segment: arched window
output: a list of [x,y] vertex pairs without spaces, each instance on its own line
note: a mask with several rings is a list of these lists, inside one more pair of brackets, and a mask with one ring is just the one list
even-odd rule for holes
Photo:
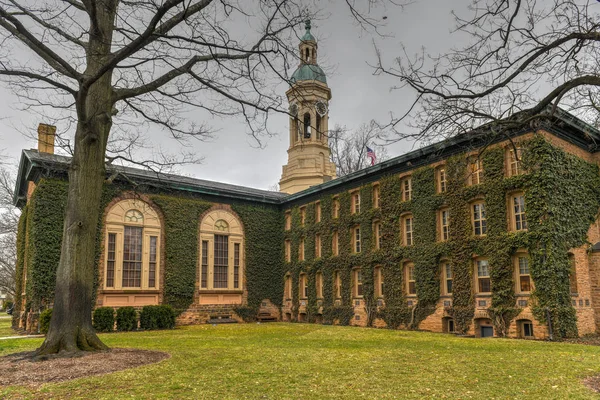
[[306,48],[305,51],[305,59],[306,63],[309,63],[310,61],[310,52],[309,48]]
[[161,223],[157,212],[145,202],[137,199],[127,199],[119,202],[111,207],[106,216],[106,231],[104,251],[104,289],[111,290],[132,289],[146,290],[158,289],[159,285],[158,281],[160,266]]
[[311,119],[310,114],[306,113],[305,115],[304,113],[304,138],[309,139],[311,138]]
[[244,257],[243,247],[244,241],[243,228],[238,218],[233,214],[225,210],[216,210],[207,214],[202,220],[200,226],[200,290],[242,290]]

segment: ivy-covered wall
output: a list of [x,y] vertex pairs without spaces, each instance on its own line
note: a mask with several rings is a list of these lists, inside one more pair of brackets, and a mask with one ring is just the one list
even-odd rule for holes
[[[23,271],[25,270],[26,309],[36,311],[49,305],[53,300],[57,267],[59,260],[68,183],[59,179],[43,179],[39,183],[23,213],[20,221],[18,241],[17,286],[17,305],[21,304],[20,294],[23,289]],[[160,209],[164,217],[163,231],[165,236],[164,301],[181,312],[193,303],[197,270],[198,236],[200,216],[215,204],[202,198],[163,193],[145,192]],[[262,300],[267,299],[280,307],[283,295],[283,277],[282,266],[283,236],[281,230],[283,218],[277,206],[233,202],[229,205],[241,218],[245,232],[245,268],[248,292],[248,305],[255,315]],[[112,200],[131,188],[117,184],[106,184],[103,190],[101,205],[103,211]],[[98,223],[98,230],[95,263],[97,272],[103,244],[103,215]],[[97,289],[99,280],[98,274],[94,283]]]
[[[292,226],[284,235],[291,241],[291,262],[285,268],[292,278],[292,319],[297,319],[300,306],[298,275],[308,274],[309,290],[307,314],[309,320],[316,319],[318,303],[323,305],[323,322],[348,324],[353,316],[352,270],[357,267],[362,268],[363,296],[369,326],[379,316],[389,326],[415,328],[429,315],[434,312],[440,298],[440,259],[449,259],[453,269],[452,306],[446,310],[454,319],[457,331],[465,333],[470,329],[475,309],[473,255],[488,258],[491,282],[491,305],[488,309],[498,335],[505,335],[511,322],[521,311],[516,304],[513,257],[518,248],[529,252],[531,276],[535,286],[530,303],[535,316],[543,324],[550,315],[557,337],[577,336],[576,313],[570,302],[568,250],[586,244],[586,235],[600,208],[600,176],[598,167],[553,146],[540,135],[518,144],[523,150],[522,165],[526,173],[510,177],[505,176],[505,149],[499,146],[488,149],[481,155],[484,173],[483,183],[467,187],[467,154],[454,156],[446,160],[447,188],[446,193],[436,194],[436,179],[434,167],[428,166],[412,171],[412,200],[402,202],[400,177],[396,175],[379,179],[381,197],[379,209],[372,208],[372,183],[356,189],[361,193],[361,213],[351,214],[351,198],[349,190],[320,198],[322,221],[315,222],[314,203],[306,205],[306,221],[301,225],[299,205],[291,208]],[[517,190],[525,192],[526,213],[529,227],[527,231],[513,232],[508,229],[508,195]],[[470,205],[474,199],[484,199],[487,216],[487,235],[479,238],[473,235]],[[416,305],[409,307],[405,290],[403,263],[409,260],[415,264]],[[449,241],[439,242],[437,236],[437,213],[441,207],[448,207],[450,214]],[[410,212],[413,218],[413,246],[402,246],[400,220]],[[375,265],[383,268],[385,307],[376,307],[374,270]],[[350,230],[358,224],[361,228],[362,253],[352,254]],[[334,271],[340,271],[342,279],[342,303],[335,303],[333,284]],[[381,220],[382,248],[375,250],[372,228],[374,220]],[[323,303],[316,302],[315,273],[323,272]],[[339,256],[332,256],[331,240],[333,231],[339,232]],[[322,236],[322,258],[315,259],[315,234]],[[332,218],[331,203],[336,196],[340,203],[340,218]],[[298,250],[301,238],[305,241],[306,260],[298,262]]]
[[[305,223],[301,225],[299,205],[291,208],[292,230],[284,231],[284,213],[289,207],[245,202],[230,202],[231,208],[241,217],[245,234],[246,281],[250,314],[257,311],[263,298],[282,307],[285,273],[292,277],[292,315],[297,320],[300,308],[299,275],[307,273],[309,289],[306,308],[308,321],[315,321],[321,315],[324,323],[349,324],[354,315],[352,291],[352,270],[361,267],[364,301],[369,326],[379,317],[390,327],[418,328],[421,322],[435,311],[440,299],[440,259],[450,260],[453,271],[452,306],[445,311],[454,318],[457,331],[467,332],[471,326],[475,308],[473,255],[489,259],[491,282],[491,316],[498,334],[503,335],[520,310],[516,305],[514,274],[512,257],[518,248],[529,252],[531,274],[535,287],[530,303],[535,317],[544,324],[550,315],[557,337],[577,335],[576,313],[571,304],[568,250],[586,244],[586,234],[600,207],[600,175],[597,167],[552,145],[541,136],[535,136],[522,143],[524,175],[505,177],[505,148],[498,146],[487,149],[481,156],[484,172],[484,183],[466,187],[467,163],[465,154],[446,158],[447,192],[437,194],[435,170],[431,165],[412,171],[412,200],[402,201],[400,176],[392,175],[380,177],[380,208],[373,208],[373,184],[352,188],[345,185],[343,192],[320,197],[321,221],[315,222],[315,202],[306,205]],[[17,300],[25,284],[28,307],[36,310],[52,301],[56,267],[59,261],[67,183],[58,179],[41,180],[19,222],[17,277]],[[192,304],[197,276],[198,232],[199,217],[214,204],[206,198],[147,190],[146,194],[160,208],[164,217],[165,253],[164,301],[181,311]],[[524,191],[529,229],[524,232],[508,231],[507,195],[516,190]],[[469,207],[473,199],[485,200],[487,219],[487,236],[473,237]],[[416,295],[412,306],[408,306],[402,265],[408,260],[415,264]],[[450,213],[450,236],[447,242],[438,242],[437,217],[440,207],[447,207]],[[401,246],[400,218],[409,213],[413,216],[413,246]],[[374,272],[376,266],[382,266],[385,306],[377,307]],[[103,191],[102,208],[128,187],[108,183]],[[361,253],[353,254],[351,246],[351,229],[357,226],[361,229]],[[350,189],[360,191],[361,213],[352,214]],[[381,249],[375,249],[373,227],[374,220],[381,222]],[[339,271],[341,280],[341,300],[334,299],[334,271]],[[317,299],[316,272],[323,272],[323,299]],[[291,263],[284,262],[284,238],[291,241]],[[334,231],[339,235],[339,256],[333,256],[331,244]],[[102,252],[102,224],[99,220],[96,265]],[[321,236],[321,258],[315,258],[315,234]],[[304,238],[306,260],[298,261],[298,247]],[[339,203],[339,218],[331,218],[334,195]]]

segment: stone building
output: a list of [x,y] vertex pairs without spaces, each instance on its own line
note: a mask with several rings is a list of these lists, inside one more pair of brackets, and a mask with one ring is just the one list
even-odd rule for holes
[[[543,337],[597,333],[600,327],[600,225],[596,217],[600,206],[599,131],[560,109],[537,127],[494,136],[484,128],[419,149],[337,179],[327,140],[331,91],[318,61],[317,44],[308,26],[299,46],[299,65],[286,92],[290,106],[288,163],[283,168],[279,193],[125,167],[109,166],[103,197],[103,213],[98,223],[96,305],[113,307],[169,304],[179,311],[179,324],[224,320],[270,319],[457,332],[479,336]],[[23,209],[18,240],[18,273],[15,326],[35,331],[38,311],[51,306],[62,235],[69,158],[54,154],[54,127],[40,125],[38,150],[23,150],[14,203]]]

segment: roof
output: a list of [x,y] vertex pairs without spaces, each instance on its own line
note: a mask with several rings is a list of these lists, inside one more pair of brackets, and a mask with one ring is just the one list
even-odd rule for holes
[[[274,204],[278,204],[287,194],[212,181],[171,174],[167,174],[136,168],[113,165],[108,165],[107,170],[107,178],[117,173],[128,178],[125,180],[160,188],[223,197]],[[13,201],[15,205],[20,206],[25,204],[27,193],[27,181],[36,181],[42,176],[49,173],[67,173],[72,158],[65,156],[46,153],[41,153],[36,150],[23,150],[21,158],[17,180],[17,185]],[[118,174],[115,180],[119,180]]]
[[301,39],[301,41],[316,41],[316,40],[313,35],[312,35],[310,30],[311,28],[311,22],[310,20],[306,20],[305,25],[305,29],[306,29],[305,33]]
[[290,80],[294,83],[298,81],[315,80],[319,81],[326,84],[327,82],[326,77],[324,72],[318,65],[314,64],[303,64],[294,72]]
[[[456,154],[464,153],[466,149],[479,147],[507,140],[507,135],[500,135],[490,142],[486,134],[481,132],[470,132],[452,137],[379,163],[375,165],[290,195],[285,193],[275,192],[171,174],[162,174],[142,169],[112,165],[107,167],[107,177],[117,172],[126,177],[123,182],[131,181],[153,187],[219,197],[271,204],[290,206],[309,202],[327,194],[333,194],[379,180],[386,175],[400,173],[431,164]],[[17,179],[14,202],[18,206],[23,206],[26,201],[28,181],[36,182],[39,178],[56,172],[66,174],[70,163],[70,157],[41,153],[36,150],[23,150]],[[591,153],[600,152],[600,131],[566,111],[557,109],[550,124],[542,129]],[[509,133],[512,138],[531,132],[531,128]]]

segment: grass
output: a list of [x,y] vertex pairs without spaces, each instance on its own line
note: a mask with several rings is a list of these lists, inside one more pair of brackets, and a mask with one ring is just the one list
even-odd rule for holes
[[0,311],[0,337],[14,336],[15,335],[14,331],[10,328],[11,324],[12,316],[7,314],[4,312]]
[[[581,379],[600,372],[600,347],[560,343],[499,339],[472,339],[432,333],[299,324],[274,324],[204,325],[183,327],[170,331],[102,334],[101,339],[111,347],[132,347],[168,351],[173,357],[158,364],[120,372],[55,384],[48,384],[36,389],[17,387],[0,388],[0,398],[83,398],[106,399],[124,398],[193,399],[420,399],[427,398],[468,399],[472,398],[507,399],[591,399],[597,396],[581,384]],[[0,355],[33,349],[40,345],[41,339],[0,339]],[[10,320],[0,319],[0,333]]]

